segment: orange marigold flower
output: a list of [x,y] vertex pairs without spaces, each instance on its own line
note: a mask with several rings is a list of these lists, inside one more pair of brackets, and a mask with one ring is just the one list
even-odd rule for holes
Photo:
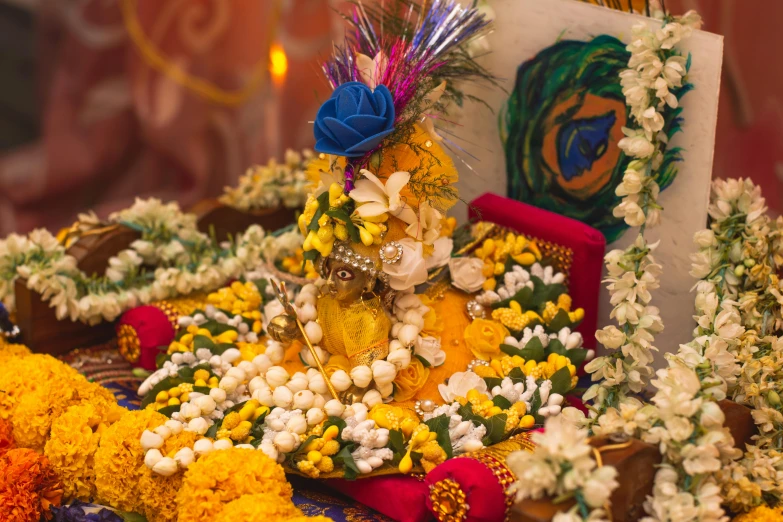
[[[293,494],[292,487],[287,481],[282,467],[260,451],[242,448],[232,448],[206,454],[188,467],[180,490],[177,496],[179,522],[199,522],[203,520],[215,520],[227,504],[245,495],[259,494],[263,496],[263,503],[270,505],[281,503],[290,503]],[[238,517],[230,520],[257,520],[252,517]],[[291,517],[297,514],[292,512]]]
[[103,432],[95,457],[95,475],[96,497],[100,502],[125,511],[139,511],[141,505],[138,485],[144,463],[144,452],[141,446],[140,439],[144,430],[153,429],[163,424],[168,420],[164,415],[152,410],[128,411],[116,422]]
[[14,358],[18,358],[25,357],[31,354],[31,351],[26,346],[19,344],[9,344],[4,342],[2,336],[0,336],[0,364],[4,364]]
[[16,447],[12,431],[12,426],[10,422],[1,418],[0,419],[0,457],[6,452]]
[[7,451],[0,458],[0,511],[3,515],[3,522],[38,522],[42,515],[47,519],[51,518],[51,506],[59,506],[62,496],[62,488],[58,478],[52,469],[46,457],[29,449],[18,448]]

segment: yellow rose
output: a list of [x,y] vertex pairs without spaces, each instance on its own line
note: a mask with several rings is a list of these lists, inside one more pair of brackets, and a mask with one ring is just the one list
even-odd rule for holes
[[329,377],[334,373],[339,370],[343,370],[349,375],[352,367],[347,357],[340,355],[332,355],[324,366],[324,370]]
[[419,390],[423,387],[429,376],[430,370],[424,366],[418,358],[413,358],[408,367],[399,371],[394,381],[395,387],[395,392],[394,397],[395,401],[402,402],[412,399]]
[[501,324],[492,320],[482,319],[475,319],[471,324],[466,327],[464,334],[465,342],[475,356],[482,360],[489,360],[492,356],[500,354],[500,346],[506,337],[510,335],[509,331]]

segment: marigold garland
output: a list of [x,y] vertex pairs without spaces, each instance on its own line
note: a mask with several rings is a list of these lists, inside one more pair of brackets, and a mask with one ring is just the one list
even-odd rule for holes
[[3,516],[3,522],[38,522],[43,515],[47,519],[51,518],[50,510],[52,506],[59,506],[62,495],[62,489],[59,481],[47,458],[29,449],[18,448],[8,451],[0,457],[0,512]]
[[41,383],[35,390],[21,397],[11,420],[14,428],[14,437],[18,446],[30,448],[42,453],[49,435],[52,422],[65,412],[68,407],[84,403],[90,403],[96,407],[100,416],[106,418],[118,418],[116,398],[109,390],[89,381],[80,374],[75,374],[70,376],[51,379]]
[[783,518],[783,508],[770,508],[765,505],[761,505],[748,512],[733,518],[733,522],[780,522]]
[[152,410],[128,411],[102,434],[99,447],[95,454],[96,497],[101,502],[126,511],[138,511],[140,506],[140,495],[138,484],[143,466],[144,452],[140,443],[140,438],[144,430],[152,429],[163,424],[168,419],[163,415]]
[[226,504],[220,514],[215,518],[215,522],[235,522],[241,520],[287,520],[291,518],[301,516],[301,511],[290,501],[281,501],[279,502],[271,501],[267,495],[262,493],[247,494]]
[[[65,499],[75,498],[89,503],[96,491],[95,484],[94,455],[98,448],[101,434],[117,417],[107,418],[102,415],[101,408],[89,403],[84,403],[70,407],[52,422],[49,440],[45,444],[44,453],[51,463],[54,470],[63,482]],[[118,409],[113,409],[116,414]]]
[[[176,473],[168,477],[155,473],[147,466],[143,466],[140,470],[140,477],[138,482],[139,500],[139,511],[144,514],[149,522],[177,522],[177,494],[182,485],[183,473]],[[161,449],[161,453],[165,456],[173,457],[179,450],[185,447],[192,448],[199,436],[193,432],[183,431],[178,434],[173,434],[165,440],[164,445]]]
[[14,358],[20,357],[24,357],[31,354],[31,351],[26,346],[19,344],[8,344],[0,334],[0,364],[3,364]]
[[12,430],[12,426],[10,422],[1,418],[0,419],[0,457],[8,451],[15,448],[16,446],[13,436]]
[[0,374],[0,418],[7,419],[13,415],[19,399],[33,392],[39,387],[44,385],[53,380],[69,376],[74,376],[78,374],[74,369],[51,356],[43,354],[34,354],[23,357],[14,357],[3,363],[3,370]]
[[[184,476],[183,484],[177,496],[179,522],[199,522],[203,520],[214,520],[223,510],[225,505],[245,495],[259,494],[263,496],[263,501],[270,509],[274,504],[290,504],[293,492],[291,485],[287,482],[283,468],[260,451],[240,448],[211,452],[200,458],[190,466]],[[253,520],[253,517],[239,517],[231,520]]]

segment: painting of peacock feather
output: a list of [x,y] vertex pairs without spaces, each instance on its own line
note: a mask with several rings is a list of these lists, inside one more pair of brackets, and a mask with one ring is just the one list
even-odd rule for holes
[[[624,136],[622,130],[630,117],[620,83],[619,73],[626,68],[630,55],[621,41],[608,35],[601,35],[587,42],[563,40],[543,50],[518,68],[514,89],[500,115],[500,130],[505,149],[509,197],[577,219],[599,229],[610,243],[621,236],[626,227],[621,219],[612,216],[612,208],[620,201],[614,191],[630,161],[617,146]],[[663,190],[673,181],[680,156],[679,149],[672,147],[664,151],[660,177],[656,180]],[[663,111],[673,111],[672,123],[664,131],[670,137],[680,129],[679,109],[667,109]],[[687,85],[674,94],[679,98],[691,88]]]

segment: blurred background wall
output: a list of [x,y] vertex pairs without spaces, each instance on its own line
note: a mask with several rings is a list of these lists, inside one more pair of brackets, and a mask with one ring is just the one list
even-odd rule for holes
[[[0,236],[43,226],[54,229],[70,224],[79,212],[92,208],[102,215],[129,205],[136,195],[178,200],[185,208],[203,198],[217,196],[224,185],[234,183],[248,165],[281,156],[285,148],[312,147],[311,118],[329,92],[316,63],[329,52],[332,40],[343,37],[337,9],[345,9],[344,1],[313,0],[0,0]],[[778,213],[783,207],[783,42],[776,23],[783,18],[783,3],[778,0],[667,0],[667,7],[676,14],[695,7],[705,19],[705,29],[725,36],[724,84],[721,94],[714,175],[721,177],[749,176],[762,185],[770,207]],[[270,49],[274,60],[273,75],[269,74]]]

